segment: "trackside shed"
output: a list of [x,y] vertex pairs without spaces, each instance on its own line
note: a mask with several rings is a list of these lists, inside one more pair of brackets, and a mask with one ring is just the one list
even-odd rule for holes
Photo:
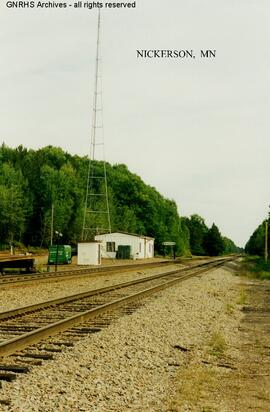
[[139,259],[150,258],[154,257],[154,238],[142,235],[126,233],[124,232],[114,232],[94,236],[96,241],[101,241],[101,256],[104,258],[116,258],[117,251],[119,246],[130,246],[130,258],[135,259]]

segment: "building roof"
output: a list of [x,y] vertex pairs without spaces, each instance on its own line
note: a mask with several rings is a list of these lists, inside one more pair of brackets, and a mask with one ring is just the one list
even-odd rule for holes
[[114,234],[123,234],[129,236],[137,237],[145,239],[151,239],[155,240],[154,239],[153,237],[131,233],[126,232],[122,231],[118,231],[116,232],[106,233],[98,235],[97,235],[94,237],[100,236],[104,236]]

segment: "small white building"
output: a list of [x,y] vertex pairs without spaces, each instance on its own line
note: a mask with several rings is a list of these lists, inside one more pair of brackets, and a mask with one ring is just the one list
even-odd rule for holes
[[146,236],[121,232],[113,232],[115,233],[110,233],[98,235],[95,236],[95,240],[101,241],[101,258],[116,258],[116,253],[119,246],[131,246],[131,259],[139,259],[150,258],[154,257],[154,238]]
[[101,242],[95,241],[91,241],[93,242],[82,242],[78,243],[78,249],[77,264],[80,265],[100,265],[101,263]]

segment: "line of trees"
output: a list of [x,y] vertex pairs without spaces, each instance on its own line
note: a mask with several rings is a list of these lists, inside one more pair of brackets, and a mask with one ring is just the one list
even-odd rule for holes
[[188,229],[189,235],[189,242],[190,250],[193,255],[201,255],[216,256],[224,254],[236,253],[240,251],[240,248],[237,247],[231,239],[222,236],[217,226],[213,223],[209,229],[207,226],[203,218],[196,214],[195,214],[188,218],[187,217],[181,218]]
[[260,224],[253,233],[249,239],[245,247],[245,252],[249,254],[250,255],[255,255],[263,257],[264,256],[265,246],[265,232],[266,220]]
[[[54,207],[54,227],[63,233],[63,242],[74,244],[80,240],[83,218],[83,214],[88,165],[88,158],[71,155],[56,147],[48,146],[36,151],[27,149],[22,146],[12,149],[3,144],[0,148],[0,244],[7,244],[20,242],[26,245],[47,247],[50,241],[50,228],[52,203]],[[155,247],[158,252],[162,252],[162,242],[170,240],[176,242],[176,252],[180,255],[191,253],[197,255],[216,255],[236,252],[237,248],[231,240],[222,237],[215,223],[208,229],[203,219],[197,215],[193,215],[189,218],[181,218],[178,213],[176,203],[172,200],[166,199],[154,188],[144,183],[140,177],[130,172],[124,164],[112,165],[106,164],[108,185],[109,203],[111,217],[112,231],[118,230],[147,235],[155,237]],[[103,167],[98,160],[95,164],[96,169]]]

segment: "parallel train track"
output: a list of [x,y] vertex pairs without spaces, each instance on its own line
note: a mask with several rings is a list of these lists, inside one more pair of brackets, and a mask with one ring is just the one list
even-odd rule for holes
[[14,285],[26,283],[36,281],[40,281],[66,279],[77,277],[102,275],[106,275],[109,273],[117,273],[127,271],[131,271],[136,270],[153,268],[175,264],[175,261],[163,260],[165,261],[158,262],[144,263],[123,265],[107,266],[91,268],[78,268],[61,271],[53,272],[47,272],[27,274],[13,275],[0,275],[0,287],[6,285]]

